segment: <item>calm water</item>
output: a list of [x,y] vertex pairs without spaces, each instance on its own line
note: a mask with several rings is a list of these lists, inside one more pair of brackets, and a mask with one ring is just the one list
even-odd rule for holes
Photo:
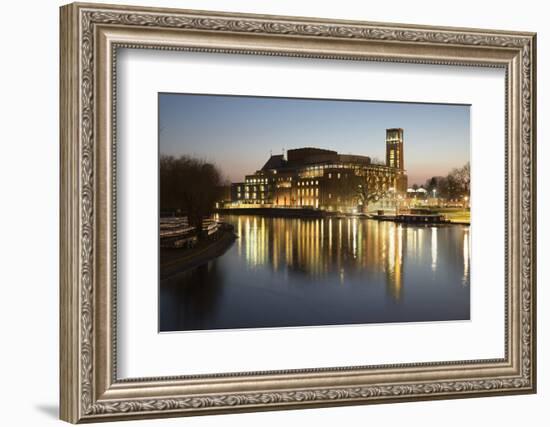
[[391,222],[357,219],[296,219],[247,216],[225,216],[223,220],[233,224],[239,237],[223,256],[168,280],[160,287],[160,331],[322,325],[423,321],[461,320],[470,319],[470,227],[455,225],[427,227],[399,225]]

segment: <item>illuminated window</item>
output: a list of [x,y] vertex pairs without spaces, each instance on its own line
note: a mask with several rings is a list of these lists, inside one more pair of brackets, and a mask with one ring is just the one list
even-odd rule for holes
[[329,200],[330,199],[331,199],[332,196],[330,192],[328,195]]
[[330,172],[328,175],[329,180],[330,179],[332,178],[332,174]]
[[339,172],[337,175],[338,180],[339,179],[341,178],[341,174]]

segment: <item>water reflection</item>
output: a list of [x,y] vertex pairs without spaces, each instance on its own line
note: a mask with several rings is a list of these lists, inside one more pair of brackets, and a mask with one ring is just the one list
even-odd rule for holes
[[249,216],[228,216],[223,219],[233,224],[239,236],[235,244],[226,254],[202,267],[190,271],[170,280],[161,287],[161,330],[178,330],[384,322],[469,319],[470,244],[469,227],[459,226],[421,227],[353,218],[290,219]]
[[[422,257],[425,228],[407,227],[389,222],[366,221],[357,218],[343,219],[314,219],[308,220],[275,218],[267,220],[250,217],[236,217],[236,224],[240,237],[238,244],[239,248],[245,247],[245,256],[244,260],[249,268],[268,265],[274,271],[289,269],[305,273],[312,277],[327,275],[335,266],[338,271],[345,270],[361,271],[365,270],[386,272],[397,281],[402,281],[401,270],[404,246],[410,247],[409,256]],[[435,270],[437,263],[437,227],[431,227],[431,266]],[[399,288],[400,284],[393,284],[393,288]],[[285,263],[281,264],[280,259],[285,259]]]
[[431,267],[434,272],[435,272],[437,264],[437,227],[432,227],[431,230],[431,254],[432,262]]
[[468,286],[470,279],[469,275],[470,261],[470,242],[469,229],[464,229],[463,253],[464,273],[462,282],[464,286]]

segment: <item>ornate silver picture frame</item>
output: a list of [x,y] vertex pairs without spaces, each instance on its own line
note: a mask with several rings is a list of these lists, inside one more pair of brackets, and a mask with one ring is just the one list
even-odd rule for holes
[[[61,149],[60,290],[60,417],[71,423],[284,409],[531,393],[536,392],[536,172],[535,168],[536,144],[536,35],[531,33],[330,20],[76,3],[61,7],[60,120]],[[505,71],[505,140],[502,145],[505,153],[505,215],[504,329],[504,358],[420,363],[350,366],[163,377],[120,379],[117,374],[117,282],[116,147],[116,71],[117,51],[122,48],[275,56],[456,66],[498,67]]]

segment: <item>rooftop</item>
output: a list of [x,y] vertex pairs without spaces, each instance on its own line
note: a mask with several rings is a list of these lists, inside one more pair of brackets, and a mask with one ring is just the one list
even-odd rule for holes
[[272,155],[260,170],[268,170],[299,167],[307,165],[336,162],[351,163],[371,165],[371,158],[367,156],[346,154],[340,154],[336,151],[311,147],[303,147],[305,148],[292,149],[288,150],[286,160],[284,154]]

